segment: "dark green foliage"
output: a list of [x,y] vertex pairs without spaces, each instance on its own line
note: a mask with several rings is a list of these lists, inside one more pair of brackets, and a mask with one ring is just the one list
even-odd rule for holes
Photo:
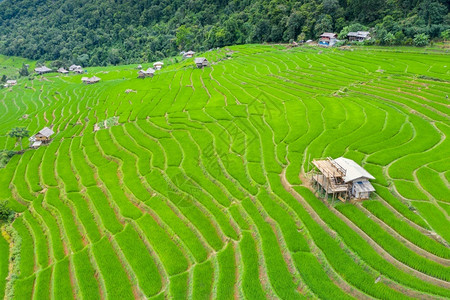
[[13,218],[14,213],[10,207],[8,205],[8,201],[1,201],[0,204],[0,220],[5,221],[11,220],[12,216]]
[[[294,40],[316,39],[323,31],[338,32],[357,22],[376,29],[376,42],[383,44],[393,44],[393,35],[396,43],[406,43],[417,34],[426,34],[433,38],[438,38],[442,32],[449,29],[448,18],[449,1],[437,0],[406,1],[402,0],[350,0],[346,1],[324,0],[238,1],[234,0],[218,1],[167,1],[95,1],[80,0],[74,1],[61,0],[49,1],[5,0],[0,2],[0,53],[42,60],[53,60],[55,68],[75,63],[83,66],[146,62],[177,54],[180,50],[185,51],[190,50],[203,51],[211,48],[234,44],[269,42],[288,42]],[[20,72],[21,76],[27,76],[28,71],[24,66]]]
[[22,140],[25,137],[29,137],[29,132],[26,128],[22,127],[18,127],[11,129],[8,133],[9,137],[14,138],[16,138],[17,143],[20,143],[21,149],[23,149]]

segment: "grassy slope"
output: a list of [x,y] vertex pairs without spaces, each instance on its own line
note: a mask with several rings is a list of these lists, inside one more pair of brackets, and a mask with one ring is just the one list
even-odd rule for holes
[[[384,284],[373,284],[379,272],[415,290],[448,297],[446,291],[431,284],[419,282],[391,264],[373,265],[380,257],[361,243],[348,248],[365,261],[376,271],[368,272],[339,247],[276,182],[283,168],[290,183],[299,184],[298,174],[308,158],[345,155],[359,162],[368,162],[381,196],[402,218],[426,229],[431,228],[448,241],[448,214],[439,201],[447,200],[426,181],[429,173],[445,187],[444,168],[436,162],[447,160],[450,153],[443,139],[450,125],[447,99],[450,59],[438,51],[412,48],[356,48],[354,52],[334,49],[299,48],[288,50],[281,46],[252,45],[231,47],[202,54],[215,64],[201,71],[193,68],[192,59],[176,63],[174,59],[166,59],[164,68],[151,79],[137,79],[135,66],[87,68],[88,74],[102,78],[99,84],[88,86],[81,84],[81,75],[62,76],[52,73],[29,82],[23,78],[12,91],[0,91],[0,148],[18,149],[13,140],[4,135],[13,126],[25,126],[33,133],[45,126],[53,125],[57,133],[51,145],[13,158],[5,169],[0,170],[0,200],[8,199],[18,211],[32,207],[25,223],[19,228],[29,246],[38,238],[43,249],[48,246],[50,267],[33,273],[31,252],[20,264],[40,281],[39,292],[44,294],[46,285],[59,285],[49,274],[64,275],[68,269],[81,283],[83,295],[89,291],[128,298],[149,295],[209,297],[231,295],[223,289],[243,280],[235,295],[255,296],[264,294],[284,298],[316,295],[325,298],[340,294],[339,288],[328,277],[331,268],[355,288],[376,298],[398,295],[396,291]],[[386,219],[407,239],[426,250],[447,257],[449,251],[432,243],[419,232]],[[116,115],[124,126],[93,134],[93,124]],[[146,274],[135,258],[136,252],[148,251],[145,262],[153,271]],[[0,57],[0,64],[10,69],[20,67],[22,60]],[[340,223],[338,232],[348,242],[349,228]],[[315,273],[331,287],[326,291],[320,290]],[[385,250],[395,255],[403,247],[394,243]],[[17,290],[23,291],[29,277],[17,282]],[[422,267],[406,259],[405,264],[422,271]],[[309,287],[298,293],[300,281]],[[429,211],[439,212],[440,218],[435,220]],[[46,246],[41,232],[50,237]],[[311,270],[303,269],[302,264],[315,266]],[[122,283],[114,286],[113,274]],[[422,260],[424,266],[434,266],[430,261]],[[234,50],[229,61],[224,54]],[[201,276],[209,278],[204,282],[198,281]],[[419,214],[410,212],[415,205]],[[356,222],[370,235],[371,231]],[[136,91],[126,95],[127,88]],[[321,255],[313,250],[320,247]]]

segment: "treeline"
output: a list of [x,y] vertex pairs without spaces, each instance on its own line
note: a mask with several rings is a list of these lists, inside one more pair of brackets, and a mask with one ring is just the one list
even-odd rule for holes
[[374,38],[371,42],[382,44],[411,44],[420,35],[426,40],[440,38],[443,32],[450,28],[449,0],[280,0],[90,0],[2,0],[0,4],[0,54],[20,56],[36,60],[60,60],[66,63],[75,63],[83,66],[146,62],[177,54],[181,50],[203,51],[211,48],[234,44],[269,42],[288,42],[294,40],[314,40],[324,31],[341,33],[341,37],[350,30],[370,29]]

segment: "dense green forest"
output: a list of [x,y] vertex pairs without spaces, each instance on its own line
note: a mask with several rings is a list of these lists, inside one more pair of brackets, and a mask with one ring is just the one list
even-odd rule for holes
[[84,66],[144,62],[176,54],[181,50],[193,50],[202,51],[215,47],[234,44],[270,42],[288,42],[294,40],[316,39],[323,31],[335,31],[342,37],[350,30],[370,29],[374,37],[370,43],[385,44],[414,44],[414,38],[418,36],[425,40],[439,38],[450,28],[449,0],[443,0],[254,0],[89,0],[2,0],[0,4],[0,53],[38,60],[59,60],[65,64],[73,62]]

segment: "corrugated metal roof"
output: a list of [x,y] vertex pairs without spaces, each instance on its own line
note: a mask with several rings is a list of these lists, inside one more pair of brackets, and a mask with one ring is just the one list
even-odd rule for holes
[[46,137],[49,137],[54,134],[54,131],[51,129],[47,127],[44,128],[40,131],[38,132],[42,135]]
[[35,141],[32,145],[32,147],[39,147],[42,143],[42,141]]
[[375,189],[371,184],[369,181],[363,180],[365,181],[358,181],[353,184],[356,192],[374,192],[375,190]]
[[195,63],[197,64],[201,64],[206,61],[207,61],[207,59],[203,57],[197,57],[199,58],[195,58]]
[[333,161],[342,167],[342,168],[346,170],[346,173],[344,177],[344,181],[347,183],[355,180],[359,178],[374,179],[376,179],[374,177],[358,164],[352,160],[342,157],[337,158]]

